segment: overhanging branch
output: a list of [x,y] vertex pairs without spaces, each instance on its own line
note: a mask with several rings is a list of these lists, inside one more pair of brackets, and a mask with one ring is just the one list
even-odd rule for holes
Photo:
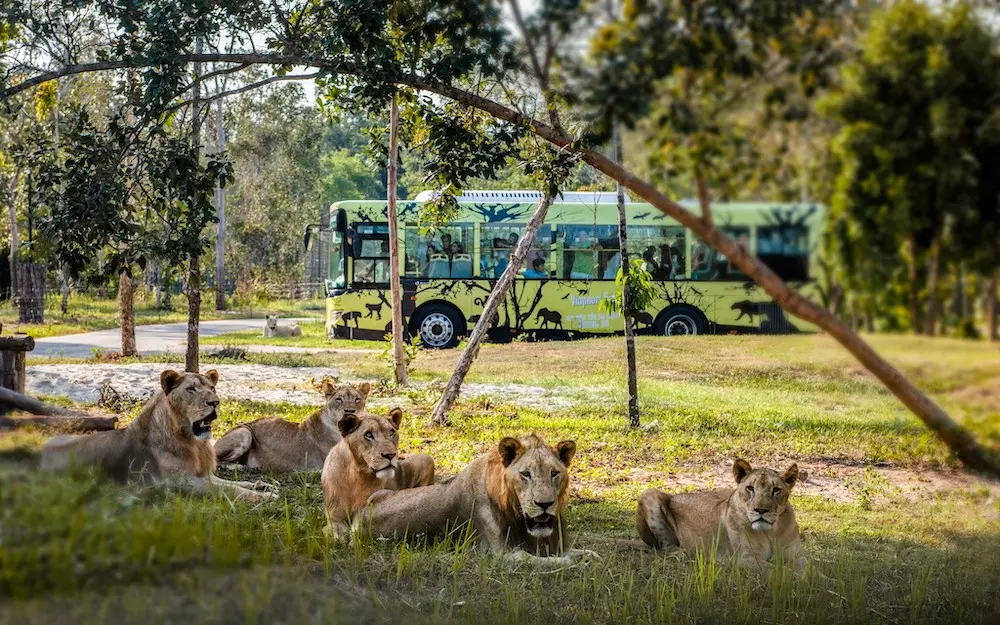
[[[996,461],[971,435],[848,327],[825,309],[798,293],[736,241],[669,198],[649,183],[595,150],[576,144],[571,137],[559,129],[530,118],[512,108],[450,85],[434,83],[414,74],[400,74],[393,82],[440,95],[483,111],[497,118],[522,127],[554,145],[578,155],[586,162],[634,192],[666,215],[674,219],[723,255],[763,289],[785,311],[826,331],[851,353],[954,451],[960,460],[972,469],[995,476],[1000,475]],[[361,68],[345,63],[324,62],[292,55],[246,54],[217,54],[188,54],[172,57],[176,63],[217,62],[279,65],[305,65],[330,73],[347,74],[362,77],[367,73]],[[31,78],[0,93],[3,99],[54,78],[81,73],[150,66],[145,60],[103,62],[70,66]]]

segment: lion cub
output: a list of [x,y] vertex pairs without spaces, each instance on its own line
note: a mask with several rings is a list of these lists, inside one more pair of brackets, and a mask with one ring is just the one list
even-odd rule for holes
[[302,332],[298,325],[294,323],[286,326],[278,325],[278,320],[277,316],[267,315],[262,337],[266,338],[275,337],[290,337],[301,336]]
[[643,542],[656,549],[679,549],[689,555],[700,549],[709,550],[718,538],[717,553],[719,557],[737,556],[741,565],[768,568],[775,556],[780,556],[801,571],[805,566],[802,543],[789,495],[799,476],[797,465],[793,463],[781,474],[766,468],[753,469],[746,460],[736,459],[732,468],[737,487],[668,495],[656,489],[647,489],[639,498],[635,526]]
[[220,400],[214,389],[220,376],[215,369],[203,375],[166,370],[160,375],[161,389],[146,404],[138,416],[126,428],[80,436],[58,436],[49,441],[41,451],[41,469],[52,471],[65,470],[77,465],[100,467],[108,477],[123,482],[132,478],[149,479],[155,484],[170,477],[193,492],[206,492],[220,488],[236,496],[254,500],[276,497],[273,493],[254,491],[255,484],[224,480],[214,475],[215,455],[210,442],[212,423],[217,417]]
[[425,454],[418,454],[401,461],[398,456],[398,430],[404,413],[397,406],[385,417],[368,414],[345,415],[337,424],[343,437],[331,450],[325,461],[321,479],[328,522],[327,532],[338,538],[349,534],[351,519],[363,509],[372,494],[381,490],[392,491],[434,484],[435,467],[432,458]]
[[338,424],[342,417],[359,413],[364,407],[372,386],[365,381],[356,387],[348,384],[337,386],[328,379],[324,379],[320,389],[326,397],[326,404],[301,423],[294,423],[276,417],[265,418],[239,425],[226,433],[215,443],[215,456],[220,463],[228,463],[271,471],[321,471],[328,452],[342,439]]

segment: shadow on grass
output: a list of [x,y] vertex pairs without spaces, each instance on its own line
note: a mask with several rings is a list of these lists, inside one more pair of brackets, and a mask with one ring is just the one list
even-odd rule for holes
[[[864,532],[854,531],[849,520],[808,536],[807,551],[816,568],[836,581],[829,583],[813,575],[798,580],[782,567],[770,579],[706,558],[679,561],[637,549],[635,543],[610,537],[627,535],[629,507],[606,503],[576,504],[570,510],[575,525],[586,525],[577,545],[598,550],[602,559],[583,565],[553,570],[509,563],[472,549],[469,543],[419,545],[379,541],[333,544],[323,536],[322,495],[314,473],[280,480],[284,501],[254,506],[213,498],[191,498],[160,488],[115,487],[88,475],[53,476],[28,473],[0,488],[0,599],[9,609],[0,610],[0,623],[120,622],[276,623],[315,622],[385,622],[568,623],[748,623],[995,623],[1000,615],[1000,543],[990,522],[979,531],[934,531],[913,539],[888,538],[878,525],[887,517],[866,517]],[[952,523],[955,511],[942,514],[941,524]]]

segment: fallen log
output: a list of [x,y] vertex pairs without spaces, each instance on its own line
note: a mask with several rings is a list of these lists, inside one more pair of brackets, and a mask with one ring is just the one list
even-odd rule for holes
[[8,429],[32,425],[63,428],[86,431],[114,430],[118,421],[118,416],[96,416],[82,412],[69,410],[47,404],[39,400],[12,390],[0,387],[0,414],[5,414],[13,410],[27,412],[36,416],[28,417],[15,417],[0,416],[0,427]]

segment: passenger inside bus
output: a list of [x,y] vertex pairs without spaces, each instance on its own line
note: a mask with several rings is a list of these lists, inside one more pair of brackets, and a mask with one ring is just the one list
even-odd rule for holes
[[545,261],[541,258],[537,258],[532,261],[532,267],[524,272],[524,277],[528,279],[544,279],[549,277],[548,271],[545,268]]
[[567,245],[570,249],[565,252],[566,279],[592,279],[595,275],[595,256],[594,251],[602,249],[599,241],[592,241],[588,227],[575,228],[575,235]]

